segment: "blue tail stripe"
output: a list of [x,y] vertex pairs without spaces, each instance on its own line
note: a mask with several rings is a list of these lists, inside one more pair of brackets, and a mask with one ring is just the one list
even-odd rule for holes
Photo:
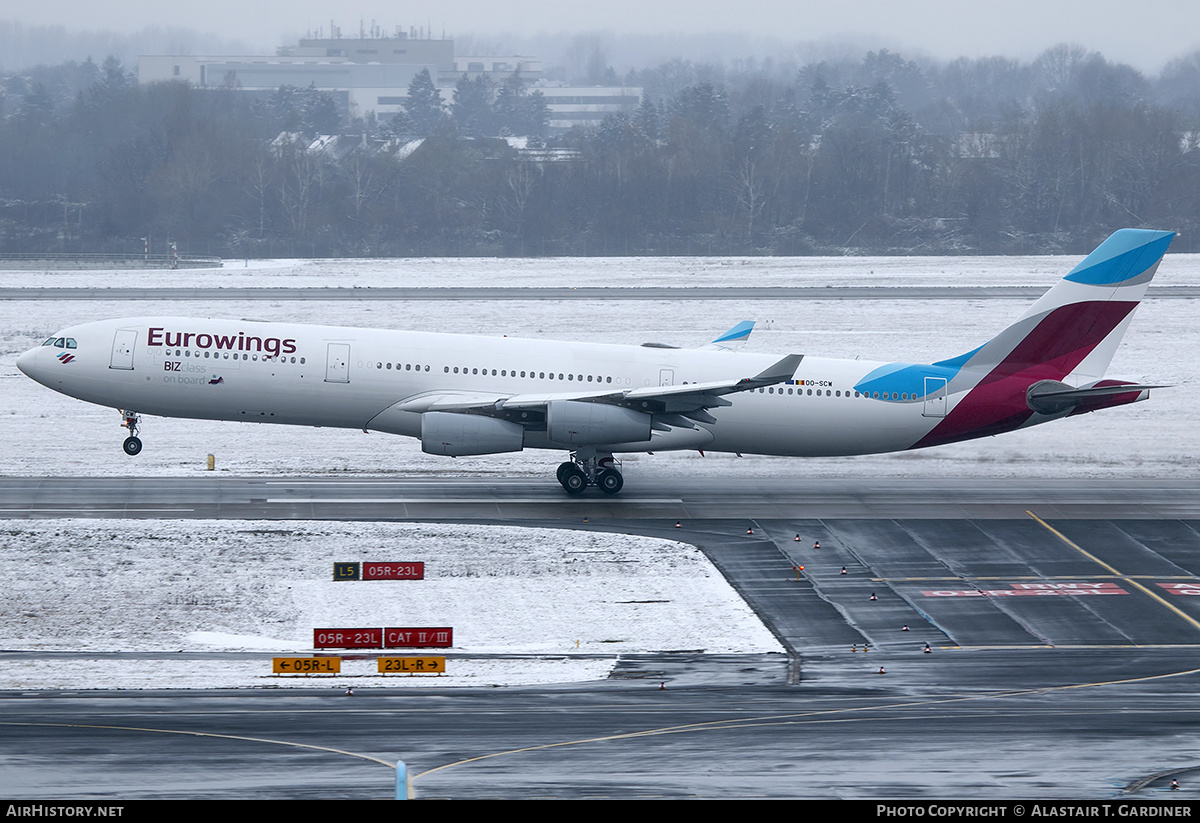
[[1128,229],[1124,229],[1114,233],[1074,268],[1064,279],[1069,281],[1099,286],[1113,286],[1139,277],[1152,267],[1165,252],[1174,236],[1174,232]]
[[712,341],[714,343],[729,342],[737,340],[744,340],[748,338],[754,326],[754,321],[741,321],[729,330],[722,334]]

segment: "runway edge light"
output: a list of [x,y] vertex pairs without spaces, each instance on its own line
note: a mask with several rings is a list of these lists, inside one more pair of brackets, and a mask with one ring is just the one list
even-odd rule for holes
[[399,800],[404,800],[413,799],[412,788],[408,778],[408,771],[405,763],[397,759],[395,773],[395,792],[394,799]]

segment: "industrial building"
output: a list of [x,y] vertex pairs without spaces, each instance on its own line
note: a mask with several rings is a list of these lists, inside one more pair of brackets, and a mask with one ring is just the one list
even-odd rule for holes
[[333,92],[349,113],[361,116],[372,110],[382,119],[402,111],[410,83],[426,69],[439,87],[447,104],[452,101],[455,84],[465,74],[473,78],[487,74],[499,83],[515,74],[523,80],[528,90],[542,92],[549,109],[549,130],[559,132],[578,126],[594,126],[608,114],[633,111],[641,101],[641,88],[576,86],[544,80],[541,59],[523,56],[454,56],[454,40],[419,37],[415,29],[384,36],[373,28],[372,36],[301,39],[297,45],[280,47],[274,55],[208,56],[144,55],[139,58],[138,79],[141,84],[174,81],[187,82],[201,88],[226,88],[252,92],[272,92],[284,85]]

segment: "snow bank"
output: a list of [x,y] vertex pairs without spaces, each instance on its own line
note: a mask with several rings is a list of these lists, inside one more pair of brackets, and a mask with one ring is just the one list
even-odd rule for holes
[[[540,655],[543,660],[449,660],[449,674],[436,680],[439,686],[591,679],[605,676],[619,654],[685,649],[719,653],[780,651],[778,644],[700,551],[687,544],[644,537],[564,530],[431,524],[221,521],[40,520],[0,522],[0,574],[5,595],[0,648],[33,652],[180,652],[180,659],[100,659],[75,656],[14,655],[0,669],[0,688],[191,688],[260,685],[318,685],[328,681],[271,677],[271,654],[311,654],[314,627],[451,626],[455,632],[451,655]],[[368,560],[425,562],[425,580],[333,582],[333,563]],[[342,675],[352,681],[431,686],[428,678],[376,678],[374,659],[344,662]]]

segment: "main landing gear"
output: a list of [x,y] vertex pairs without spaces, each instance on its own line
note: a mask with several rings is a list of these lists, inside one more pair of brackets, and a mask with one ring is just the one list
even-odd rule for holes
[[142,449],[142,441],[136,436],[140,423],[140,417],[135,411],[122,411],[123,422],[121,426],[128,430],[129,436],[123,441],[123,449],[126,454],[130,456],[136,456]]
[[581,450],[570,454],[570,461],[560,464],[556,474],[558,481],[569,494],[574,495],[580,494],[590,485],[596,485],[605,495],[615,495],[622,489],[624,480],[620,470],[620,463],[607,453],[585,452]]

